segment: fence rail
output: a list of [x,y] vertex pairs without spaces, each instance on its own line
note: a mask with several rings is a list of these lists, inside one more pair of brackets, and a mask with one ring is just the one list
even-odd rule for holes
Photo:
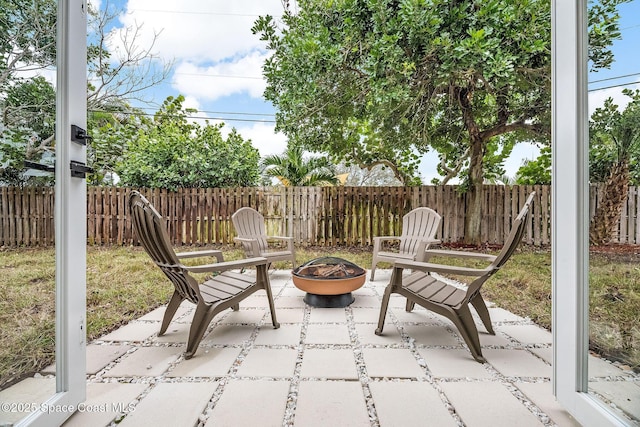
[[[176,192],[156,189],[141,189],[167,222],[170,237],[174,245],[232,244],[235,233],[230,218],[237,209],[246,206],[255,208],[264,215],[269,235],[293,235],[296,245],[345,246],[372,246],[374,236],[400,234],[403,215],[415,207],[428,206],[440,213],[443,219],[437,236],[444,242],[458,242],[464,237],[465,197],[455,186],[421,186],[417,187],[267,187],[212,189],[182,189]],[[50,246],[54,244],[54,190],[49,187],[0,187],[0,246]],[[480,234],[484,243],[501,245],[528,193],[535,190],[536,196],[524,238],[526,243],[542,246],[550,244],[550,186],[506,186],[488,185],[483,187],[483,217]],[[87,191],[87,243],[95,245],[137,244],[129,218],[127,202],[130,189],[117,187],[89,187]],[[630,187],[618,229],[618,243],[640,244],[640,192],[638,187]],[[591,215],[601,197],[601,189],[591,187]]]

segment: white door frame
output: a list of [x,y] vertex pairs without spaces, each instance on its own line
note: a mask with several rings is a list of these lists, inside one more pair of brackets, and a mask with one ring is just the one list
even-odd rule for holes
[[587,0],[553,0],[552,6],[552,219],[553,371],[553,388],[556,398],[578,422],[587,427],[622,426],[626,423],[588,391],[588,365],[589,321],[588,228],[589,224],[588,173],[588,146]]
[[55,218],[56,280],[56,393],[38,409],[22,420],[17,425],[42,426],[61,425],[78,407],[86,398],[86,193],[86,179],[72,177],[70,167],[71,161],[86,163],[86,146],[71,141],[71,124],[86,130],[87,53],[86,36],[87,9],[86,0],[58,0],[57,35],[56,142]]

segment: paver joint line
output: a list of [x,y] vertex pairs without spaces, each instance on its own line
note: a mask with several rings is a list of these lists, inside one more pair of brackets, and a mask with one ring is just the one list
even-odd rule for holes
[[[145,387],[132,403],[137,409],[159,385],[209,383],[215,388],[193,424],[201,427],[215,425],[218,405],[228,407],[229,402],[220,404],[227,390],[239,388],[238,381],[275,384],[284,394],[284,382],[288,382],[286,399],[275,410],[282,415],[282,426],[291,426],[306,419],[300,408],[307,408],[310,396],[299,393],[311,387],[337,387],[341,390],[359,390],[353,401],[364,406],[358,410],[371,427],[381,426],[381,419],[402,419],[402,413],[394,413],[393,405],[376,404],[375,386],[387,393],[396,386],[423,384],[438,400],[425,402],[428,407],[438,407],[453,425],[468,425],[461,415],[469,411],[468,403],[485,397],[480,395],[463,402],[450,393],[452,388],[485,384],[490,387],[503,387],[514,402],[545,426],[555,425],[549,414],[563,412],[557,408],[549,409],[520,390],[517,385],[550,384],[550,376],[541,374],[551,365],[546,358],[551,345],[543,332],[529,318],[520,318],[491,304],[500,320],[493,323],[498,333],[495,337],[479,335],[487,354],[487,363],[479,365],[468,354],[463,340],[451,326],[439,317],[418,308],[409,314],[404,311],[404,299],[392,297],[387,318],[386,338],[375,335],[377,307],[385,288],[382,284],[390,271],[380,270],[376,283],[367,282],[360,290],[354,292],[355,302],[346,308],[320,309],[299,303],[304,295],[293,286],[290,274],[272,270],[271,274],[277,313],[288,319],[276,332],[268,328],[269,320],[266,298],[249,298],[239,312],[222,312],[209,326],[198,352],[188,362],[183,357],[184,342],[158,342],[156,332],[142,340],[123,341],[128,330],[139,338],[150,325],[159,325],[157,310],[140,320],[133,321],[127,330],[112,332],[114,340],[97,339],[92,344],[100,346],[129,345],[130,349],[105,360],[103,368],[87,377],[87,383],[138,383]],[[600,369],[608,375],[593,378],[592,383],[606,383],[617,380],[638,383],[640,379],[636,374],[614,370],[605,365]],[[173,333],[183,333],[179,324],[193,314],[193,308],[185,308],[175,322]],[[140,372],[119,375],[121,368],[135,362],[142,368]],[[127,424],[127,413],[118,413],[109,425]],[[345,364],[332,369],[321,365],[325,354],[334,363]],[[203,374],[213,360],[218,368],[215,375]],[[456,371],[456,365],[465,367],[463,377],[447,374]],[[536,375],[526,370],[528,366],[537,366]],[[510,420],[496,420],[498,425],[509,425]],[[527,364],[518,359],[526,355]],[[515,335],[527,341],[521,343]],[[110,371],[118,376],[109,377]]]

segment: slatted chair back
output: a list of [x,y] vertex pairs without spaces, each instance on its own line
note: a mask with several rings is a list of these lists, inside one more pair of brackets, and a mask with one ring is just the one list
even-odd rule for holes
[[513,222],[511,230],[503,247],[492,263],[487,268],[487,274],[477,278],[468,286],[466,301],[471,300],[481,287],[485,281],[499,270],[509,259],[514,252],[521,241],[527,224],[527,220],[529,215],[535,192],[532,192],[528,197],[516,218]]
[[[400,236],[380,236],[374,237],[374,242],[370,280],[374,281],[376,268],[379,262],[393,262],[397,260],[419,260],[423,259],[425,250],[433,243],[439,242],[434,238],[441,220],[441,216],[432,209],[425,207],[418,207],[404,215],[402,223],[402,231]],[[399,246],[397,251],[385,250],[385,242],[393,242],[399,240]]]
[[260,252],[258,253],[253,253],[252,245],[244,242],[242,244],[246,252],[247,256],[260,256],[260,254],[268,249],[267,234],[266,232],[264,216],[254,209],[249,207],[244,207],[237,210],[232,216],[232,221],[238,237],[248,239],[256,239]]
[[170,280],[179,294],[184,298],[195,304],[199,302],[201,298],[197,281],[181,265],[172,246],[162,218],[150,202],[137,191],[130,193],[129,201],[133,227],[142,246],[154,262]]
[[399,251],[402,253],[416,253],[421,241],[434,238],[441,220],[441,216],[431,208],[425,207],[420,207],[412,210],[403,217]]

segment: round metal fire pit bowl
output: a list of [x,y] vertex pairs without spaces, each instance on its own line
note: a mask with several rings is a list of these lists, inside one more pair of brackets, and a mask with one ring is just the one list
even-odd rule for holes
[[292,271],[294,285],[301,290],[307,292],[304,301],[311,306],[327,308],[345,307],[353,303],[354,299],[351,292],[359,288],[364,284],[366,277],[366,271],[353,263],[337,257],[322,257],[310,261],[298,267]]

